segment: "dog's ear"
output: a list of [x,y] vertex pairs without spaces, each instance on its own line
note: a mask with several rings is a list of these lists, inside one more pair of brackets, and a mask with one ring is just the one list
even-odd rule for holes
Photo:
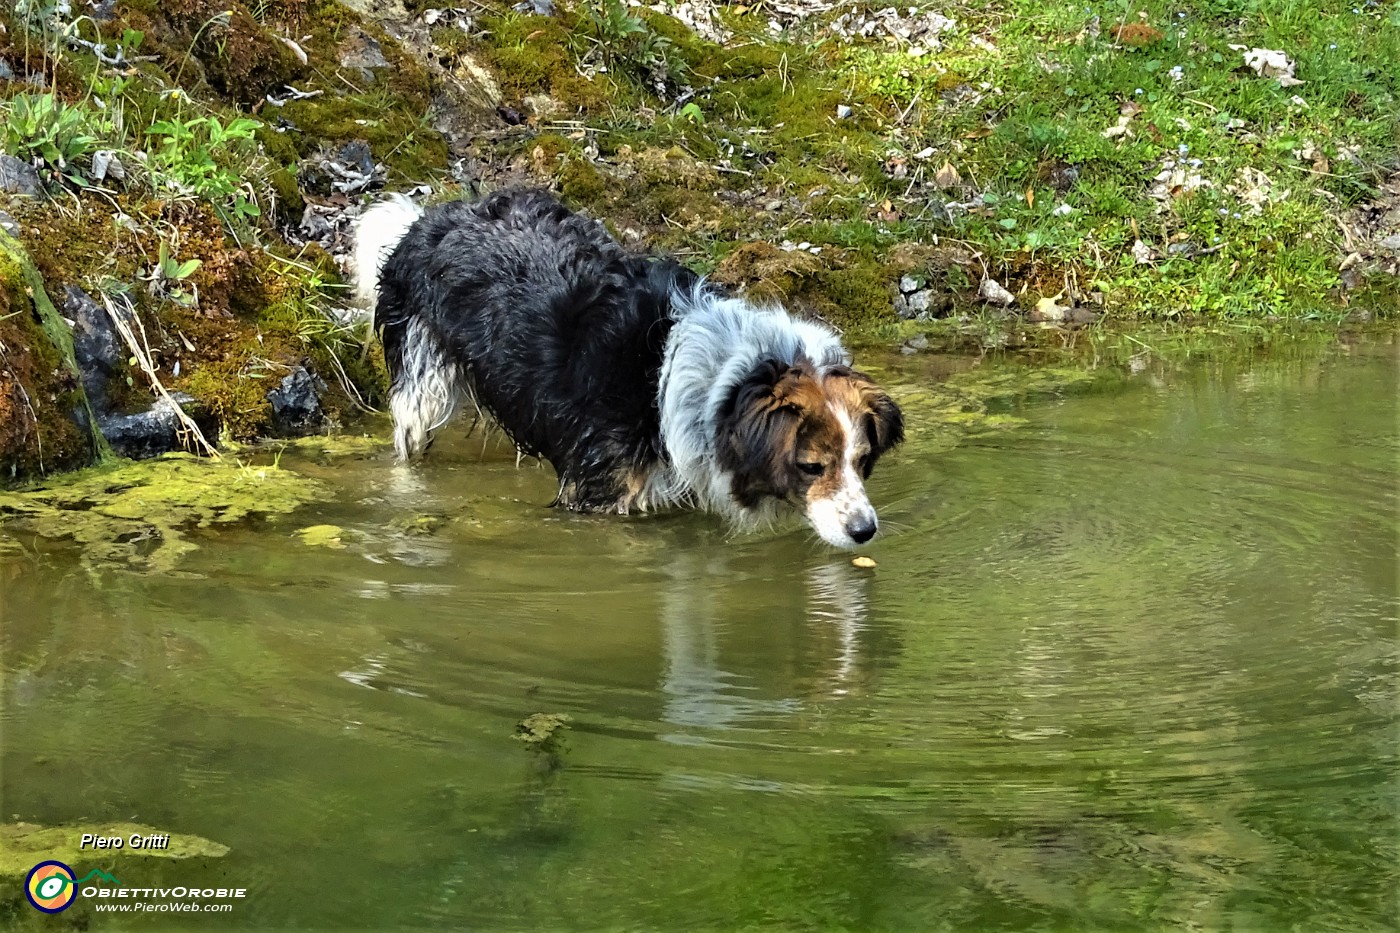
[[863,419],[872,454],[866,462],[865,472],[867,476],[877,459],[884,453],[904,441],[904,422],[901,409],[888,394],[863,373],[853,372],[851,378],[860,392],[861,404],[865,410]]
[[736,500],[746,508],[753,508],[765,497],[786,498],[796,490],[792,466],[797,434],[802,415],[795,397],[803,380],[812,378],[805,370],[770,359],[762,361],[733,390],[718,424],[717,450],[719,466],[732,475],[732,492]]

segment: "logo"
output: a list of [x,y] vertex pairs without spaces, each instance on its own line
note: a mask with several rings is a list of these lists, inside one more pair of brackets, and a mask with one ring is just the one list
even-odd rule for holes
[[38,863],[27,875],[25,885],[25,897],[39,911],[52,914],[61,912],[70,906],[77,897],[78,886],[96,877],[120,887],[120,882],[108,873],[95,869],[82,879],[75,880],[73,869],[56,859]]
[[59,861],[50,860],[38,863],[28,874],[25,885],[25,894],[30,903],[38,910],[47,913],[58,913],[70,906],[76,897],[77,891],[74,873],[70,867]]

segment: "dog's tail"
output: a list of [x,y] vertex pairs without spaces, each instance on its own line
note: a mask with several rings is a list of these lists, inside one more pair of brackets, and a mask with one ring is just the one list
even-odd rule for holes
[[371,311],[376,307],[380,274],[385,263],[412,226],[422,216],[423,210],[406,196],[401,194],[392,194],[369,208],[355,221],[354,244],[355,294],[359,304]]

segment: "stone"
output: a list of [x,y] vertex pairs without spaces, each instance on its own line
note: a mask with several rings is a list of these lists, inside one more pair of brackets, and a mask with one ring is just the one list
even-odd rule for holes
[[122,338],[118,334],[106,309],[83,291],[70,285],[66,286],[63,303],[64,316],[73,322],[74,356],[85,391],[94,412],[107,411],[107,383],[119,373],[127,355]]
[[990,303],[1005,306],[1015,305],[1016,300],[1015,296],[993,279],[983,279],[979,288],[979,297]]
[[342,164],[364,175],[369,176],[373,174],[375,169],[375,164],[369,143],[361,138],[346,143],[338,150],[337,155]]
[[901,293],[908,294],[918,291],[921,284],[917,278],[909,275],[901,276],[899,284]]
[[1395,251],[1400,251],[1400,233],[1396,233],[1385,237],[1378,241],[1378,246],[1384,249]]
[[21,231],[20,225],[13,216],[6,211],[0,210],[0,228],[12,237],[19,238]]
[[1055,298],[1049,297],[1043,297],[1037,301],[1027,314],[1027,319],[1033,323],[1056,323],[1063,322],[1066,318],[1066,313],[1070,308],[1058,304]]
[[923,289],[907,296],[907,303],[910,311],[917,315],[929,312],[932,306],[934,295],[932,289]]
[[326,420],[319,395],[326,389],[325,383],[304,367],[298,366],[282,379],[278,387],[268,392],[267,397],[272,407],[273,423],[278,430],[287,433],[297,433],[319,429]]
[[32,197],[38,197],[44,192],[38,174],[33,167],[20,159],[8,154],[0,154],[0,191]]
[[[160,454],[184,449],[182,438],[184,428],[173,403],[161,397],[146,411],[130,415],[112,414],[98,417],[98,426],[114,452],[129,459],[146,459]],[[210,437],[216,425],[215,420],[209,413],[198,408],[195,398],[183,393],[171,393],[171,399]]]
[[375,80],[374,69],[388,67],[390,63],[384,55],[380,44],[376,39],[356,29],[341,46],[339,61],[341,67],[358,71],[361,76],[370,81]]

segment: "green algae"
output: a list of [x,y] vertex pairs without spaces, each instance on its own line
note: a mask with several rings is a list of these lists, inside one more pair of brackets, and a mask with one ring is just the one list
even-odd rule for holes
[[344,530],[339,526],[331,524],[319,524],[298,529],[297,535],[304,544],[311,547],[322,547],[332,549],[344,549],[345,545],[342,540]]
[[90,567],[114,566],[139,571],[168,571],[174,569],[185,555],[199,546],[188,534],[190,529],[237,523],[253,517],[290,513],[305,503],[326,499],[330,492],[320,482],[276,466],[243,466],[228,460],[204,460],[178,452],[154,459],[80,471],[34,489],[0,493],[0,526],[49,539],[71,541],[81,548],[83,560]]
[[[99,837],[120,837],[124,842],[132,836],[147,836],[165,833],[152,827],[128,822],[94,822],[52,827],[22,822],[0,825],[0,878],[23,878],[39,861],[57,860],[70,865],[89,863],[99,854],[97,850],[80,848],[81,837],[86,834]],[[169,833],[166,848],[134,847],[125,844],[121,848],[100,850],[103,861],[118,857],[140,857],[170,859],[209,858],[223,857],[231,850],[226,846],[195,835]]]

